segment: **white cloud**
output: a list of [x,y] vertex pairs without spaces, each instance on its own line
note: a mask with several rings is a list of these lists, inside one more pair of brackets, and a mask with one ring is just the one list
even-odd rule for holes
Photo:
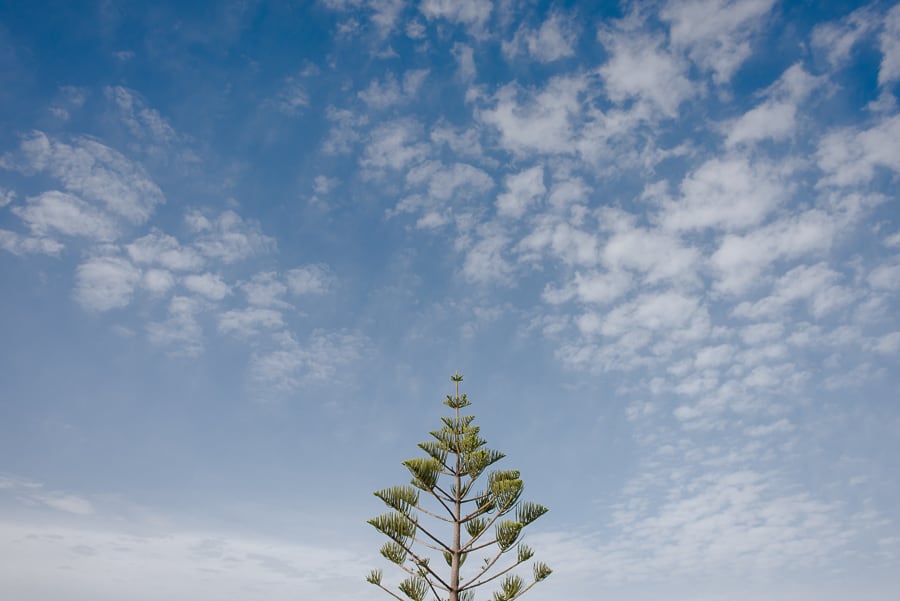
[[842,186],[866,183],[874,177],[877,168],[885,168],[900,173],[900,114],[885,118],[869,129],[855,128],[846,128],[826,134],[820,142],[817,153],[818,165],[824,174],[821,183]]
[[633,98],[648,103],[667,117],[676,117],[681,103],[697,93],[696,87],[686,76],[687,66],[681,59],[663,48],[663,38],[638,31],[607,30],[603,28],[598,34],[599,39],[610,54],[609,60],[600,67],[599,72],[606,84],[606,92],[610,99],[620,105]]
[[544,173],[543,166],[538,165],[506,177],[506,191],[498,196],[496,203],[498,214],[505,217],[518,218],[522,217],[532,206],[536,202],[547,192],[544,183]]
[[683,244],[679,237],[667,231],[657,228],[643,228],[635,225],[633,217],[623,212],[611,209],[607,209],[601,212],[601,225],[612,232],[601,254],[603,262],[612,269],[629,269],[636,270],[644,274],[648,282],[667,280],[690,282],[694,280],[696,267],[700,259],[698,251]]
[[265,253],[275,249],[275,239],[263,234],[258,223],[244,219],[233,210],[227,210],[211,220],[200,212],[192,211],[186,215],[186,223],[197,235],[194,245],[204,256],[230,263],[246,259],[254,255]]
[[660,16],[671,24],[670,37],[674,47],[686,49],[692,60],[700,66],[713,71],[715,81],[720,84],[728,83],[736,70],[751,56],[751,39],[764,26],[766,16],[771,10],[776,0],[670,0],[660,12]]
[[452,53],[457,62],[457,72],[461,80],[465,82],[471,82],[477,75],[477,69],[474,58],[474,49],[468,45],[460,43],[455,43],[452,50]]
[[71,144],[52,139],[42,132],[36,131],[22,138],[18,155],[4,155],[0,161],[0,166],[16,169],[28,175],[45,171],[58,180],[66,190],[79,196],[85,200],[98,202],[111,212],[136,224],[145,222],[157,206],[165,201],[163,194],[156,184],[152,181],[141,166],[131,161],[118,152],[89,138],[76,137]]
[[585,333],[599,333],[608,337],[620,337],[635,329],[645,329],[651,331],[671,330],[682,327],[689,323],[692,317],[698,310],[702,310],[698,299],[671,290],[658,293],[648,292],[629,302],[615,307],[597,321],[590,319],[583,319],[580,326]]
[[531,29],[523,25],[517,30],[512,40],[502,44],[502,51],[508,58],[515,58],[518,54],[526,53],[531,57],[541,62],[551,62],[574,55],[574,46],[577,41],[579,29],[573,18],[554,12],[546,19],[538,29]]
[[201,295],[210,300],[217,301],[221,300],[231,292],[230,288],[218,274],[207,273],[201,274],[192,274],[184,277],[182,280],[183,285],[190,291]]
[[429,21],[441,18],[467,27],[472,35],[480,35],[491,14],[492,4],[490,0],[422,0],[418,8]]
[[320,295],[329,292],[335,284],[336,279],[329,267],[323,264],[311,264],[289,270],[285,274],[285,280],[290,293],[298,296],[307,295]]
[[774,262],[783,259],[796,258],[829,249],[842,224],[835,218],[819,210],[814,209],[782,218],[743,235],[731,234],[724,237],[709,261],[719,277],[714,285],[717,290],[730,294],[739,294],[760,283]]
[[76,270],[76,287],[74,292],[75,298],[84,308],[95,311],[104,311],[125,307],[130,303],[135,289],[141,279],[141,271],[124,258],[114,257],[93,257],[82,263]]
[[24,237],[12,231],[0,229],[0,248],[15,255],[40,254],[57,255],[64,247],[62,244],[54,240],[47,238]]
[[310,100],[303,81],[298,76],[289,76],[284,79],[280,89],[271,101],[271,105],[278,111],[288,116],[295,116],[301,113],[303,109],[309,106]]
[[485,156],[480,139],[481,133],[479,128],[475,127],[464,129],[455,129],[444,123],[438,123],[431,131],[430,138],[433,143],[438,146],[446,145],[452,152],[462,157],[475,157],[489,166],[492,161]]
[[281,281],[275,272],[261,272],[256,274],[248,281],[243,281],[237,285],[245,292],[248,304],[260,307],[287,307],[290,305],[281,298],[288,292],[288,286]]
[[367,338],[357,333],[345,331],[331,332],[316,329],[303,345],[292,335],[284,331],[276,336],[279,348],[254,353],[251,363],[251,375],[257,386],[256,391],[264,399],[268,396],[279,397],[296,391],[306,382],[329,382],[333,384],[342,382],[345,369],[361,359],[369,342]]
[[474,240],[466,246],[466,251],[462,267],[462,275],[469,282],[485,284],[492,283],[507,283],[513,270],[512,266],[508,260],[503,256],[509,240],[507,233],[497,225],[487,223],[478,227]]
[[285,326],[281,312],[271,309],[252,307],[246,309],[226,311],[218,316],[218,329],[221,333],[235,336],[243,339],[247,339],[259,334],[262,330],[274,330]]
[[135,240],[125,247],[130,258],[137,263],[158,265],[174,271],[194,271],[200,269],[205,262],[203,258],[195,249],[183,246],[173,237],[156,230]]
[[156,345],[170,348],[170,353],[177,356],[185,356],[192,357],[200,355],[203,351],[203,335],[201,326],[197,319],[197,315],[204,309],[205,305],[198,300],[186,297],[176,296],[170,300],[166,320],[159,322],[150,322],[146,328],[148,338],[150,342]]
[[503,147],[515,153],[526,154],[531,152],[573,154],[577,151],[573,126],[582,113],[582,102],[579,95],[588,89],[588,77],[581,75],[566,77],[558,76],[551,79],[544,88],[533,92],[525,90],[514,84],[503,86],[493,96],[491,108],[484,108],[477,112],[478,119],[498,129],[501,137],[500,142]]
[[175,284],[175,280],[173,276],[169,271],[162,269],[148,269],[143,274],[141,282],[141,287],[148,291],[151,295],[158,296],[166,294]]
[[322,144],[323,153],[333,155],[348,154],[361,136],[359,130],[369,121],[365,115],[358,115],[346,109],[337,109],[329,106],[326,112],[327,119],[334,124]]
[[813,47],[825,53],[829,62],[833,66],[838,66],[845,62],[856,44],[867,37],[878,25],[878,18],[870,5],[858,9],[838,21],[817,25],[813,31],[811,41]]
[[755,302],[743,302],[734,309],[734,315],[756,319],[775,316],[786,312],[792,303],[805,300],[813,317],[818,319],[835,310],[849,305],[855,298],[854,293],[848,288],[838,285],[842,276],[827,266],[823,261],[814,265],[802,265],[792,269],[779,278],[775,284],[771,295]]
[[540,262],[544,252],[568,265],[594,266],[600,261],[599,241],[596,235],[574,226],[557,216],[544,214],[535,218],[533,229],[515,245],[515,249],[520,255],[520,262]]
[[13,207],[12,212],[21,218],[38,238],[42,238],[57,233],[69,236],[78,236],[101,242],[116,240],[119,234],[117,225],[113,218],[73,195],[57,191],[47,191],[35,197],[28,198],[25,205]]
[[879,265],[870,272],[867,278],[869,285],[876,289],[885,290],[900,290],[900,261],[896,261],[892,263]]
[[444,203],[452,199],[456,205],[460,199],[473,196],[487,191],[493,187],[494,183],[491,177],[484,171],[466,163],[455,163],[446,165],[438,161],[426,161],[408,170],[406,177],[407,185],[411,188],[426,187],[428,198]]
[[900,6],[894,6],[884,18],[884,28],[879,37],[881,51],[883,55],[878,76],[879,85],[885,86],[900,79]]
[[6,207],[8,205],[14,200],[16,196],[16,191],[12,190],[0,186],[0,208]]
[[373,80],[366,89],[359,92],[358,96],[371,109],[382,110],[411,101],[417,96],[429,72],[429,69],[407,70],[399,83],[394,73],[388,73],[383,80]]
[[67,599],[71,601],[90,601],[107,597],[132,601],[151,601],[161,596],[174,599],[189,598],[199,601],[213,601],[241,591],[244,595],[276,601],[327,596],[337,601],[352,601],[359,598],[360,583],[354,582],[354,576],[366,573],[368,558],[350,545],[311,545],[217,530],[188,530],[155,524],[152,534],[145,534],[146,525],[127,520],[115,521],[101,517],[92,521],[63,526],[43,521],[7,520],[0,523],[0,549],[5,559],[0,571],[4,594],[12,599]]
[[54,494],[34,494],[30,498],[43,504],[51,508],[68,513],[79,515],[90,515],[94,513],[93,505],[87,500],[79,496],[68,494],[52,493]]
[[795,131],[798,107],[821,82],[822,78],[811,76],[798,63],[787,69],[781,77],[767,92],[767,100],[749,111],[728,126],[726,145],[730,147],[743,143],[768,139],[779,140],[790,137]]
[[558,304],[574,299],[581,303],[588,304],[594,303],[601,304],[609,303],[623,296],[632,288],[632,278],[624,271],[609,271],[607,272],[589,272],[585,274],[576,272],[571,282],[561,289],[555,289],[548,284],[541,295],[544,301],[553,304]]
[[711,159],[686,176],[680,185],[682,197],[676,201],[663,203],[661,221],[664,228],[675,230],[693,230],[713,227],[728,230],[740,230],[760,223],[777,207],[786,200],[788,191],[787,176],[791,175],[791,168],[780,167],[761,161],[752,164],[749,158],[740,155]]
[[420,141],[421,135],[421,127],[417,122],[410,120],[399,120],[380,125],[371,132],[361,164],[369,173],[379,174],[388,169],[397,170],[402,169],[415,162],[423,160],[428,155],[428,146]]
[[133,135],[140,139],[144,139],[156,144],[165,145],[175,142],[178,137],[169,122],[155,109],[149,108],[138,93],[120,86],[106,88],[105,93],[119,108],[121,117]]

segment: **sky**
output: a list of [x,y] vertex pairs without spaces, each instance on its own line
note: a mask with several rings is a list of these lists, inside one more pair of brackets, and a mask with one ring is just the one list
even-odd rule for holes
[[886,600],[900,587],[900,197],[900,5],[890,2],[738,0],[551,2],[499,0],[0,1],[0,597],[16,601],[201,601],[389,598],[363,580],[371,567],[397,577],[377,552],[383,539],[364,522],[384,509],[371,491],[409,481],[401,462],[436,428],[457,369],[484,437],[524,476],[527,497],[551,508],[525,539],[555,571],[525,599],[712,601]]

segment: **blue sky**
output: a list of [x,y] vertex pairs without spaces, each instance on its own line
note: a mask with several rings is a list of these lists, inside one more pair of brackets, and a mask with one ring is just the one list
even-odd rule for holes
[[484,436],[523,472],[529,496],[551,508],[527,539],[556,572],[530,599],[881,600],[900,586],[898,454],[900,450],[900,214],[896,189],[900,167],[900,8],[890,2],[778,2],[774,0],[699,0],[609,3],[419,0],[244,2],[3,2],[0,17],[0,597],[24,601],[295,599],[326,595],[339,601],[387,598],[362,580],[369,568],[382,566],[379,537],[364,522],[381,510],[371,491],[406,480],[400,464],[437,425],[450,374],[461,370]]

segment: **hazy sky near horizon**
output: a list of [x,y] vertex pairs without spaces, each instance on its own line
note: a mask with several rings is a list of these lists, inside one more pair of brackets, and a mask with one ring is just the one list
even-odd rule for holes
[[401,464],[438,424],[451,373],[459,369],[485,437],[525,479],[527,496],[552,510],[529,530],[528,541],[556,572],[526,599],[881,601],[900,588],[900,197],[900,6],[892,2],[733,0],[554,2],[492,0],[153,1],[0,2],[0,597],[16,601],[201,601],[389,598],[362,580],[370,567],[391,568],[377,553],[382,540],[364,521],[383,510],[371,491],[407,480]]

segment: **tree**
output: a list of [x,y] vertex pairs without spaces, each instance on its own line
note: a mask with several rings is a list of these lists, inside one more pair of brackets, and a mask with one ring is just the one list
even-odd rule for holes
[[[423,601],[430,591],[436,601],[474,601],[475,589],[504,576],[493,596],[494,601],[513,601],[551,574],[551,570],[545,563],[536,561],[532,565],[533,580],[529,583],[513,570],[531,560],[533,552],[521,539],[523,529],[549,510],[539,504],[521,501],[523,483],[518,470],[493,470],[487,476],[484,488],[475,492],[476,483],[489,467],[504,458],[505,454],[486,448],[472,415],[460,415],[460,410],[471,404],[465,394],[459,395],[459,384],[464,378],[457,372],[450,380],[455,383],[455,395],[448,395],[443,403],[455,411],[453,417],[442,417],[443,427],[430,433],[433,439],[418,445],[427,456],[402,462],[412,476],[411,485],[390,487],[373,493],[392,510],[367,522],[389,539],[380,550],[383,556],[406,572],[407,576],[397,588],[412,601]],[[400,601],[406,601],[382,582],[382,570],[371,570],[366,579]],[[462,569],[469,554],[486,551],[483,563],[464,575]],[[496,564],[514,550],[513,559]],[[432,564],[446,562],[448,571]],[[426,508],[424,499],[428,499],[431,509]]]

